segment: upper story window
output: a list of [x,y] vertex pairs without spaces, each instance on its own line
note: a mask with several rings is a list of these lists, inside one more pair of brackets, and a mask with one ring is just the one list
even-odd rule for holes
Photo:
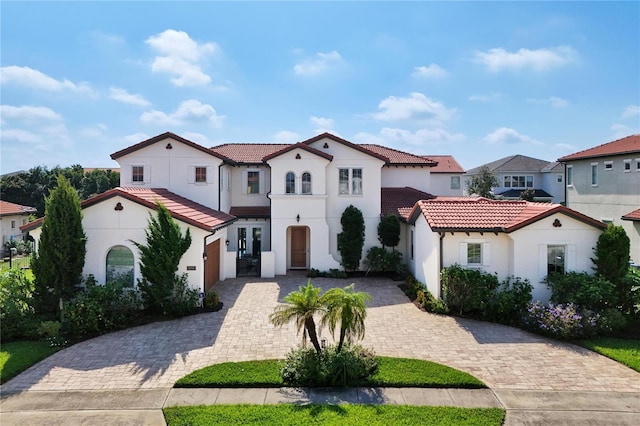
[[563,175],[561,174],[557,174],[557,183],[562,183],[563,181]]
[[11,222],[11,229],[15,229],[16,227],[16,222],[17,221],[13,220]]
[[339,194],[344,195],[362,195],[363,191],[362,186],[362,178],[363,174],[361,168],[354,168],[350,169],[346,168],[340,168],[339,171]]
[[460,176],[452,176],[451,179],[450,184],[450,188],[453,189],[460,189]]
[[308,172],[304,172],[302,176],[302,194],[311,194],[311,174]]
[[515,175],[511,176],[504,176],[504,188],[533,188],[533,175]]
[[207,167],[195,167],[195,182],[198,183],[206,183],[207,181]]
[[623,159],[624,168],[624,172],[626,173],[631,171],[631,159],[625,159],[624,161]]
[[288,194],[295,194],[295,176],[293,172],[289,172],[286,174],[285,181],[285,193]]
[[636,162],[636,171],[640,172],[640,158],[635,160]]
[[572,186],[573,184],[573,166],[567,166],[566,169],[566,182],[567,186]]
[[251,171],[247,172],[247,194],[255,194],[259,193],[260,181],[260,173],[257,171]]
[[609,171],[613,170],[613,162],[611,161],[606,161],[605,163],[604,161],[605,171]]
[[132,182],[143,182],[145,181],[144,172],[144,166],[132,166]]
[[597,169],[598,163],[591,163],[591,185],[593,186],[597,186],[598,182],[598,167]]

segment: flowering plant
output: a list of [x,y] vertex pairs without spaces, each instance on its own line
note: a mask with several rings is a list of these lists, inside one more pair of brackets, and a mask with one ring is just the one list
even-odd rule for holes
[[538,301],[528,304],[527,310],[523,318],[523,324],[524,328],[539,333],[562,339],[571,339],[591,336],[603,331],[607,331],[607,327],[600,314],[584,309],[580,309],[579,306],[572,303],[555,305],[551,303],[545,305]]

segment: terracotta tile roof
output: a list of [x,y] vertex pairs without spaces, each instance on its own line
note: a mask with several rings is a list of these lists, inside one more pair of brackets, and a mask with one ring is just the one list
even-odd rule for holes
[[622,217],[623,220],[636,221],[640,221],[640,209],[638,209],[628,213],[623,216]]
[[409,217],[414,220],[420,213],[424,216],[433,231],[475,231],[498,232],[511,232],[556,213],[562,213],[595,227],[603,229],[605,225],[601,222],[558,204],[529,202],[525,201],[502,201],[483,198],[438,197],[434,200],[419,200]]
[[240,218],[271,218],[270,210],[270,206],[236,206],[230,208],[230,215]]
[[[229,225],[237,219],[234,216],[218,211],[212,209],[171,192],[166,189],[156,188],[118,187],[86,200],[80,204],[83,209],[114,197],[119,196],[142,205],[151,209],[155,209],[157,203],[160,202],[168,209],[174,219],[178,220],[205,230],[210,231]],[[30,223],[20,228],[23,230],[29,230],[34,229],[41,225],[44,218],[38,220]]]
[[502,173],[503,172],[539,172],[549,165],[549,161],[534,158],[521,155],[512,155],[474,168],[467,171],[466,174],[477,174],[481,167],[487,166],[490,171]]
[[381,190],[381,215],[384,216],[389,214],[398,215],[401,221],[407,221],[408,218],[415,204],[420,200],[425,200],[434,198],[434,196],[428,193],[423,192],[413,188],[407,187],[383,187]]
[[310,145],[322,139],[326,138],[364,153],[379,159],[385,163],[389,163],[389,158],[374,151],[366,149],[363,144],[355,144],[344,139],[334,135],[330,133],[325,132],[301,142],[305,144]]
[[385,158],[390,165],[412,165],[435,166],[436,162],[433,160],[424,156],[415,155],[394,149],[374,144],[359,144],[359,146],[367,150]]
[[284,149],[292,145],[289,144],[242,143],[241,143],[230,143],[211,147],[211,151],[228,158],[239,164],[262,164],[264,158]]
[[302,143],[297,143],[288,146],[280,150],[268,155],[263,158],[263,161],[267,161],[280,155],[295,149],[301,149],[308,152],[326,159],[332,162],[333,156],[329,154],[314,148],[306,144]]
[[111,154],[111,157],[114,161],[123,156],[138,150],[169,138],[182,143],[207,154],[215,156],[225,161],[230,161],[228,158],[220,154],[179,136],[171,132],[166,132],[156,136]]
[[464,170],[461,165],[457,162],[453,156],[449,155],[430,155],[421,157],[429,159],[438,163],[438,164],[430,169],[430,173],[464,173]]
[[640,154],[640,134],[636,134],[585,150],[568,155],[558,159],[558,161],[564,162],[573,160],[593,158],[606,156],[628,154]]
[[32,207],[20,205],[2,200],[0,200],[0,216],[19,215],[28,215],[36,213],[37,209]]

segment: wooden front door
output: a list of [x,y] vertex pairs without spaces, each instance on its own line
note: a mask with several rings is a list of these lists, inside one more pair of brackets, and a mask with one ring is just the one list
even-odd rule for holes
[[291,227],[291,241],[290,245],[291,255],[291,268],[307,268],[307,243],[306,239],[307,229],[306,227]]
[[220,240],[218,239],[212,243],[207,245],[205,249],[206,256],[205,267],[205,292],[209,290],[215,284],[219,281],[220,275]]

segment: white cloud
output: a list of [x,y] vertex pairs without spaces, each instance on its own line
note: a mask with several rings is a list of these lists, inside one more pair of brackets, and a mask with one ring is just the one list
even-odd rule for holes
[[535,71],[546,71],[550,69],[563,66],[577,61],[578,55],[576,51],[570,46],[557,46],[559,47],[545,48],[532,50],[524,48],[519,49],[517,52],[509,52],[501,48],[497,48],[489,49],[487,52],[475,51],[475,61],[484,65],[491,72],[496,72],[504,70],[508,70],[531,69]]
[[634,129],[631,127],[624,125],[616,123],[611,126],[611,130],[614,132],[613,135],[614,139],[618,139],[634,134],[638,133],[640,130],[639,128]]
[[410,146],[412,151],[417,149],[419,151],[428,146],[432,146],[436,144],[447,144],[459,142],[467,138],[462,134],[453,134],[441,128],[423,128],[413,132],[405,129],[397,128],[382,128],[377,135],[370,134],[363,132],[357,134],[352,138],[359,143],[371,143],[392,146]]
[[630,105],[628,106],[627,106],[623,113],[621,117],[621,119],[625,119],[634,117],[640,115],[640,105]]
[[112,34],[94,30],[94,31],[90,32],[90,36],[97,41],[108,44],[117,45],[121,45],[125,43],[125,39],[120,35]]
[[573,153],[579,151],[578,147],[574,145],[562,143],[554,144],[554,148],[559,151],[561,151],[567,154]]
[[490,144],[521,144],[538,145],[542,145],[542,142],[536,140],[526,135],[521,134],[515,130],[510,128],[502,127],[495,130],[491,133],[485,136],[484,140]]
[[24,130],[20,129],[4,129],[4,128],[0,130],[0,134],[3,140],[12,140],[23,143],[39,143],[42,139],[39,135],[31,131]]
[[308,58],[294,66],[294,72],[298,75],[305,75],[310,76],[322,74],[327,72],[334,68],[342,66],[345,62],[341,56],[337,51],[332,51],[328,53],[317,52],[314,57]]
[[178,87],[204,85],[208,84],[212,79],[201,70],[201,62],[208,56],[220,50],[217,44],[211,42],[202,44],[196,43],[186,32],[169,29],[163,32],[148,38],[145,42],[161,55],[155,57],[151,67],[153,72],[168,73],[176,76],[171,78],[171,82]]
[[173,126],[181,125],[186,123],[199,122],[205,122],[210,124],[217,128],[221,127],[224,116],[218,115],[215,109],[210,104],[203,104],[197,100],[187,100],[182,102],[176,111],[170,114],[157,110],[153,110],[145,112],[140,116],[140,120],[144,123],[149,124],[161,124]]
[[381,101],[378,106],[381,112],[373,113],[372,117],[378,120],[385,121],[416,120],[422,121],[427,120],[445,121],[451,118],[456,113],[456,109],[448,109],[441,103],[433,100],[418,92],[413,92],[407,97],[399,97],[391,96]]
[[184,138],[191,141],[206,147],[211,145],[211,143],[208,137],[207,136],[200,133],[194,132],[186,132],[182,134]]
[[147,106],[151,104],[148,100],[145,99],[142,95],[138,94],[132,94],[128,93],[125,89],[115,87],[111,87],[109,97],[117,101],[133,105],[143,106]]
[[51,91],[59,91],[68,90],[74,92],[92,94],[93,92],[88,83],[84,82],[78,83],[74,83],[66,79],[61,81],[53,78],[39,71],[26,66],[22,67],[18,66],[7,66],[0,68],[0,82],[3,84],[13,84],[30,88],[35,89]]
[[334,125],[334,120],[329,118],[312,116],[309,121],[317,127],[314,131],[316,133],[332,132]]
[[565,99],[559,97],[551,96],[551,97],[544,99],[527,98],[527,102],[538,104],[545,104],[550,105],[555,108],[564,108],[569,105],[569,101]]
[[83,138],[90,138],[95,140],[98,139],[104,139],[106,130],[109,128],[104,123],[99,123],[91,126],[84,127],[78,130],[77,134]]
[[7,119],[12,120],[16,120],[30,122],[46,120],[48,121],[63,120],[62,116],[51,109],[46,107],[22,106],[0,105],[0,116],[3,122]]
[[136,133],[124,136],[122,139],[129,144],[133,144],[141,142],[150,138],[150,136],[145,133],[139,132],[137,133]]
[[436,64],[433,63],[428,66],[421,66],[415,67],[412,76],[415,78],[442,78],[446,76],[447,72],[442,68]]
[[273,137],[274,141],[278,143],[292,143],[296,142],[300,140],[300,135],[297,133],[290,131],[284,130],[276,133]]
[[499,100],[502,96],[502,94],[495,92],[494,93],[478,95],[473,95],[468,98],[468,100],[472,101],[485,102],[491,102]]

